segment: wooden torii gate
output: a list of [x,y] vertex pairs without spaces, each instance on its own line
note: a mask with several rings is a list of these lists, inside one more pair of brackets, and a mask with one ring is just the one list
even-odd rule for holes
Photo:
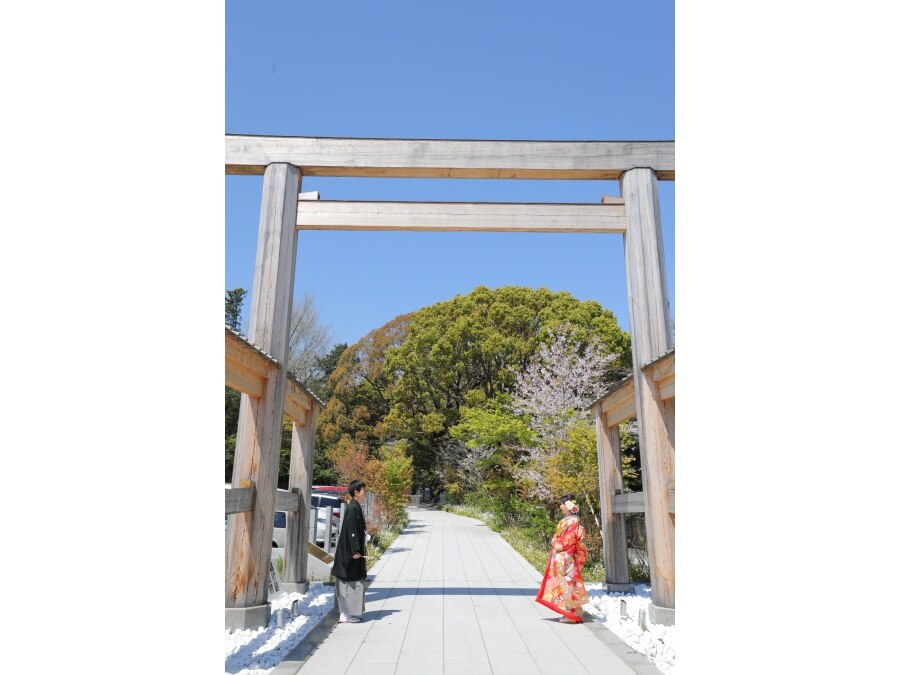
[[[225,174],[264,176],[248,341],[281,365],[286,362],[298,229],[446,231],[583,232],[624,234],[635,381],[642,382],[642,366],[674,348],[665,275],[657,180],[675,180],[674,141],[499,141],[325,138],[225,135]],[[266,578],[277,483],[278,457],[286,375],[282,367],[271,372],[259,397],[242,395],[232,485],[254,484],[256,495],[252,509],[229,519],[226,552],[226,626],[263,627],[269,616]],[[590,204],[524,203],[455,203],[324,201],[300,198],[302,176],[619,180],[621,195]],[[644,434],[648,421],[657,418],[656,401],[639,390],[637,410],[642,454],[664,456],[656,434]],[[298,489],[302,514],[307,510],[312,474],[294,476],[292,451],[292,481],[304,479]],[[670,584],[659,597],[673,599],[665,607],[674,613],[674,555],[671,573],[658,582]],[[674,552],[674,527],[647,535]],[[313,446],[300,444],[297,465],[310,461]],[[304,432],[315,439],[314,414]]]

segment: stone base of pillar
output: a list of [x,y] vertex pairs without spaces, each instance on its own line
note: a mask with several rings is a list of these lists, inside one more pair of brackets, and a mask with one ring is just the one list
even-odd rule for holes
[[271,605],[268,603],[264,605],[241,608],[225,608],[225,630],[238,630],[255,629],[267,626],[270,616]]
[[634,583],[619,583],[607,581],[605,585],[607,592],[634,593],[635,587]]
[[280,582],[280,590],[289,593],[300,593],[304,594],[308,592],[309,584],[308,582]]
[[675,609],[657,606],[651,603],[649,606],[649,619],[650,623],[672,626],[675,625]]

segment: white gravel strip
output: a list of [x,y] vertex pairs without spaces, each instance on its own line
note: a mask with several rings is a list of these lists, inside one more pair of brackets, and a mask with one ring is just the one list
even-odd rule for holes
[[[603,589],[602,584],[585,584],[590,597],[590,602],[584,609],[630,646],[645,656],[661,671],[670,675],[676,675],[675,660],[675,627],[649,623],[649,606],[651,602],[651,587],[644,584],[635,584],[635,594],[617,593],[609,593]],[[627,616],[623,619],[620,615],[620,599],[625,599]],[[640,609],[644,611],[646,619],[646,631],[642,628],[639,622]]]
[[[225,631],[225,673],[232,675],[268,675],[313,628],[331,611],[334,601],[334,586],[311,585],[307,594],[281,592],[270,596],[271,614],[267,627],[251,630]],[[290,612],[293,600],[299,600],[299,615],[291,619]],[[277,619],[280,611],[284,620],[283,628],[277,628]]]
[[[334,601],[334,586],[312,585],[308,593],[281,593],[271,596],[272,615],[267,627],[254,630],[225,631],[225,674],[230,675],[268,675],[313,628],[331,611]],[[586,584],[591,602],[584,609],[631,647],[642,654],[656,667],[668,675],[677,675],[675,664],[675,627],[646,623],[646,631],[639,624],[639,614],[642,609],[648,618],[652,592],[648,585],[636,584],[634,594],[608,593],[599,583]],[[290,619],[290,609],[294,599],[299,601],[299,615]],[[625,599],[627,616],[623,619],[620,615],[620,599]],[[283,628],[277,628],[277,618],[280,611],[285,622]]]

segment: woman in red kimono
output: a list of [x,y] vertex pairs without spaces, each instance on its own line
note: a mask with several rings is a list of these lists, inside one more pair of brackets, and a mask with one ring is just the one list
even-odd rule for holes
[[579,506],[572,495],[564,495],[560,501],[560,507],[564,516],[557,526],[551,542],[551,550],[548,563],[536,601],[562,615],[560,623],[581,623],[583,615],[582,605],[588,603],[588,597],[581,574],[586,558],[586,547],[584,543],[585,531],[578,518]]

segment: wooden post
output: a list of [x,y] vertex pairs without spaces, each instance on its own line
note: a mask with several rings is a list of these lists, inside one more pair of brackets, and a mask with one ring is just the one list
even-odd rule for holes
[[[313,482],[314,459],[317,418],[321,410],[319,406],[313,403],[309,412],[309,423],[306,428],[306,434],[301,437],[302,445],[302,457],[306,464],[306,469],[304,489],[308,507],[311,501],[311,494]],[[317,517],[313,518],[307,508],[306,512],[307,516],[306,527],[307,538],[304,550],[308,551],[306,545],[309,541],[308,536],[310,521],[313,529],[313,543],[315,543],[315,536],[317,524]],[[308,582],[308,555],[301,558],[301,578],[304,582]]]
[[634,586],[630,579],[625,532],[624,514],[613,512],[613,496],[624,487],[621,469],[620,437],[618,424],[608,425],[599,403],[593,409],[596,429],[600,492],[600,503],[606,583],[607,590],[611,592],[634,592]]
[[256,485],[256,494],[253,511],[231,515],[228,523],[226,555],[226,628],[252,628],[266,625],[269,617],[267,598],[267,576],[269,568],[284,404],[285,368],[294,277],[296,246],[296,208],[300,183],[299,169],[290,164],[271,164],[265,169],[252,300],[247,341],[271,356],[280,365],[271,369],[261,396],[257,398],[242,393],[232,484],[238,488],[250,480]]
[[674,345],[670,319],[664,259],[656,172],[646,167],[625,171],[620,178],[620,188],[626,207],[625,255],[629,308],[632,332],[632,349],[637,419],[639,430],[643,485],[652,589],[651,621],[659,623],[674,623],[675,594],[674,519],[670,514],[668,484],[674,473],[674,450],[669,442],[658,391],[651,374],[643,371],[642,366],[669,351]]
[[294,592],[306,592],[308,585],[308,549],[313,459],[315,440],[315,425],[319,406],[313,402],[303,428],[293,424],[289,482],[289,490],[300,493],[301,511],[287,514],[285,562],[282,589]]

